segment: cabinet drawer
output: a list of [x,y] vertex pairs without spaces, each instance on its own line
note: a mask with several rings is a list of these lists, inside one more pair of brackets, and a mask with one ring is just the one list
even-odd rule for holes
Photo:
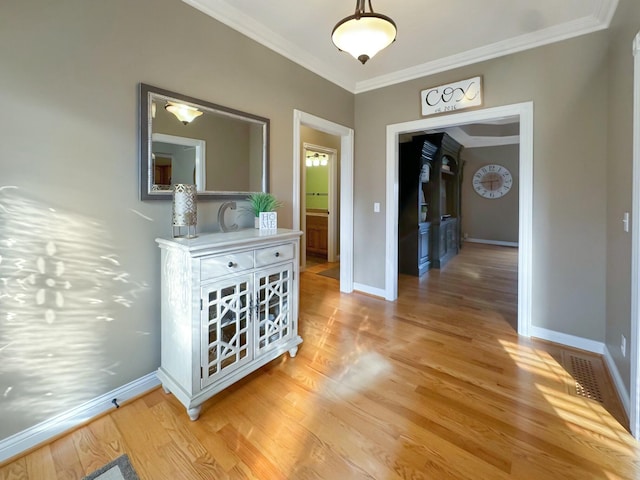
[[201,280],[206,280],[228,274],[243,271],[254,267],[253,256],[252,252],[240,252],[238,253],[228,254],[215,257],[205,258],[201,260]]
[[294,248],[293,244],[284,244],[280,245],[256,250],[255,261],[256,259],[256,266],[264,266],[284,261],[293,259],[294,253]]

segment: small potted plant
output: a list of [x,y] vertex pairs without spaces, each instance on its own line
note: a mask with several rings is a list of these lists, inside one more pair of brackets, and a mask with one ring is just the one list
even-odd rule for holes
[[273,194],[266,192],[256,192],[246,197],[249,204],[245,209],[253,214],[254,218],[254,224],[255,228],[259,228],[259,218],[261,212],[275,212],[277,208],[281,208],[282,204]]

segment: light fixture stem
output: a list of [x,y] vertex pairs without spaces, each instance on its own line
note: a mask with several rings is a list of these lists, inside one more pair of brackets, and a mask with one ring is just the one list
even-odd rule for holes
[[359,19],[364,12],[364,0],[356,0],[356,5],[354,15],[355,19]]

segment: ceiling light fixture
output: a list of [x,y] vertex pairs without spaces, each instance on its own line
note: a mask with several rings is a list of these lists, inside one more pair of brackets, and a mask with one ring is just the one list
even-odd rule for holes
[[364,64],[377,53],[391,44],[396,39],[397,29],[393,20],[387,16],[374,12],[370,0],[368,0],[369,12],[365,12],[365,0],[357,0],[354,14],[343,19],[335,26],[332,32],[332,41],[339,50],[347,52]]
[[311,153],[306,156],[306,167],[324,166],[328,166],[328,154]]
[[203,112],[194,107],[179,103],[173,102],[167,102],[165,109],[173,114],[185,125],[186,125],[192,121],[196,118],[203,114]]

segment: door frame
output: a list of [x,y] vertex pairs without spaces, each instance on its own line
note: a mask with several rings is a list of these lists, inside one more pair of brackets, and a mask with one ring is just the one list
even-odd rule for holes
[[[337,150],[305,142],[303,144],[303,157],[301,167],[302,174],[301,183],[301,212],[306,212],[306,152],[309,151],[326,154],[328,159],[328,249],[327,258],[328,262],[337,262],[337,213],[337,171],[335,162],[337,158]],[[301,229],[306,236],[306,216],[301,214]],[[301,246],[301,257],[303,266],[306,260],[306,253]]]
[[631,433],[636,439],[640,439],[640,377],[640,330],[639,326],[640,318],[640,308],[639,304],[640,294],[640,167],[640,32],[634,39],[632,47],[634,62],[633,89],[633,136],[632,213],[631,230],[632,234],[631,271],[631,291],[630,348],[630,406],[629,419]]
[[519,182],[519,241],[518,264],[518,335],[529,336],[532,322],[532,240],[533,218],[533,101],[516,104],[470,111],[394,124],[387,126],[386,139],[386,247],[385,262],[385,299],[394,301],[398,295],[398,188],[399,182],[398,153],[399,135],[433,129],[518,116],[520,125],[519,164],[520,177]]
[[293,210],[293,229],[299,230],[301,219],[301,170],[302,160],[301,155],[302,149],[300,133],[301,127],[303,125],[328,134],[340,137],[340,268],[340,292],[351,293],[353,289],[353,195],[354,130],[350,128],[299,110],[294,109],[293,114],[293,196],[292,200]]

